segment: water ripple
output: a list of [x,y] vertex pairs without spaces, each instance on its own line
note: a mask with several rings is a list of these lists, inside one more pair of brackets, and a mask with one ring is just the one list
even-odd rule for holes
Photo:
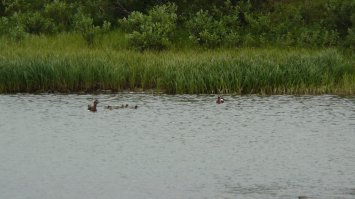
[[[0,119],[0,198],[108,198],[201,198],[296,198],[301,195],[305,195],[316,198],[353,198],[355,178],[355,98],[351,97],[346,98],[328,95],[320,96],[224,96],[226,103],[218,105],[214,103],[215,95],[153,95],[120,93],[109,95],[35,95],[28,94],[0,95],[2,113]],[[106,110],[103,106],[120,104],[138,105],[138,109],[128,109]],[[99,99],[98,113],[91,113],[86,110],[87,106],[93,99]]]

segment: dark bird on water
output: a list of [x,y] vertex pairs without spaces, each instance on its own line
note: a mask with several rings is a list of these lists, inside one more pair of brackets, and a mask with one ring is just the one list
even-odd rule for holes
[[96,109],[98,103],[100,102],[96,99],[97,100],[94,100],[92,105],[89,104],[88,106],[88,110],[92,112],[96,112],[97,111],[97,107]]
[[219,104],[224,103],[224,99],[222,97],[218,96],[216,100],[216,103]]

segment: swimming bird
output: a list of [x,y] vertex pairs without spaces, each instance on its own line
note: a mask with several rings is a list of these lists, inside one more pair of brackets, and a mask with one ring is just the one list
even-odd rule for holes
[[136,105],[133,107],[129,107],[132,109],[137,109],[139,107]]
[[224,103],[224,99],[222,97],[218,96],[216,100],[216,103],[219,104]]
[[105,108],[110,110],[117,109],[125,108],[123,104],[121,105],[109,105],[105,106]]
[[105,106],[105,108],[110,110],[117,109],[123,109],[128,108],[133,109],[137,109],[138,107],[137,105],[133,106],[129,106],[128,104],[123,105],[125,104],[120,105],[122,106],[116,105],[111,105]]
[[97,111],[97,107],[96,109],[98,103],[100,102],[96,99],[97,100],[94,100],[92,105],[89,104],[88,106],[88,110],[92,112],[96,112]]
[[115,107],[109,105],[107,106],[104,107],[108,109],[111,110]]

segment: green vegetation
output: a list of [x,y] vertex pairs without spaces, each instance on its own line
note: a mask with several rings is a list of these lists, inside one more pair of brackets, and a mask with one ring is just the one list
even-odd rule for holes
[[327,93],[353,95],[355,88],[355,63],[354,59],[355,41],[355,2],[351,0],[299,0],[289,1],[267,0],[211,0],[208,4],[201,0],[156,1],[124,0],[80,0],[76,1],[62,0],[0,0],[0,93],[23,92],[45,92],[49,91],[68,92],[90,92],[100,90],[120,91],[125,90],[157,90],[168,93],[228,93],[247,94],[251,93],[268,94],[318,94]]
[[75,25],[75,30],[80,33],[88,45],[93,45],[96,37],[101,36],[101,35],[108,32],[110,29],[111,23],[106,21],[103,22],[105,23],[101,26],[103,27],[97,26],[96,27],[93,23],[93,19],[92,18],[81,13],[78,13],[75,17],[74,23]]
[[128,34],[128,39],[131,45],[135,48],[141,50],[150,49],[148,48],[154,49],[161,50],[169,46],[171,42],[173,34],[176,28],[176,21],[177,17],[176,12],[176,7],[173,3],[160,6],[156,6],[149,11],[148,15],[144,15],[139,12],[134,12],[129,15],[128,19],[124,18],[124,19],[119,20],[119,24],[127,31],[131,33]]
[[112,37],[118,37],[123,34],[118,32],[101,39],[103,46],[94,48],[87,46],[85,41],[79,39],[80,34],[64,34],[54,37],[30,37],[21,43],[2,41],[0,48],[0,93],[23,92],[45,92],[49,91],[70,92],[90,92],[100,90],[120,91],[125,90],[148,90],[152,89],[168,93],[228,93],[247,94],[251,93],[268,94],[316,94],[329,93],[353,95],[355,90],[355,72],[353,55],[346,55],[335,49],[317,50],[265,48],[261,49],[245,48],[238,50],[230,50],[226,49],[212,50],[192,49],[155,52],[146,51],[142,53],[130,50],[120,50],[120,46],[111,43],[111,47],[105,44],[110,42]]
[[123,30],[127,30],[127,36],[131,47],[139,50],[152,49],[160,50],[171,47],[172,43],[190,39],[193,43],[210,48],[221,47],[261,47],[265,46],[324,47],[338,47],[354,49],[355,0],[296,0],[290,1],[268,0],[212,0],[207,2],[200,0],[177,0],[173,1],[163,0],[149,0],[145,1],[137,0],[80,0],[76,1],[68,0],[2,0],[0,4],[0,34],[17,41],[25,38],[26,34],[49,35],[64,32],[80,31],[89,45],[93,45],[95,37],[110,28]]

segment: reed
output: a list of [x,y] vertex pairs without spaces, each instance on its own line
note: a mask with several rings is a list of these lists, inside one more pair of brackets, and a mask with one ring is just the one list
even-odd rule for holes
[[0,40],[0,93],[29,92],[46,92],[50,91],[63,92],[90,92],[104,90],[120,91],[127,90],[153,90],[172,94],[179,93],[202,93],[265,94],[331,94],[354,95],[355,89],[355,74],[354,59],[353,55],[347,56],[335,49],[312,50],[300,49],[280,49],[274,48],[252,49],[253,48],[212,50],[194,49],[174,50],[158,52],[139,52],[127,50],[122,46],[122,41],[112,42],[112,38],[121,33],[113,33],[100,44],[95,47],[87,47],[79,36],[74,34],[64,34],[52,38],[44,37],[29,38],[21,43],[11,43],[4,39]]

